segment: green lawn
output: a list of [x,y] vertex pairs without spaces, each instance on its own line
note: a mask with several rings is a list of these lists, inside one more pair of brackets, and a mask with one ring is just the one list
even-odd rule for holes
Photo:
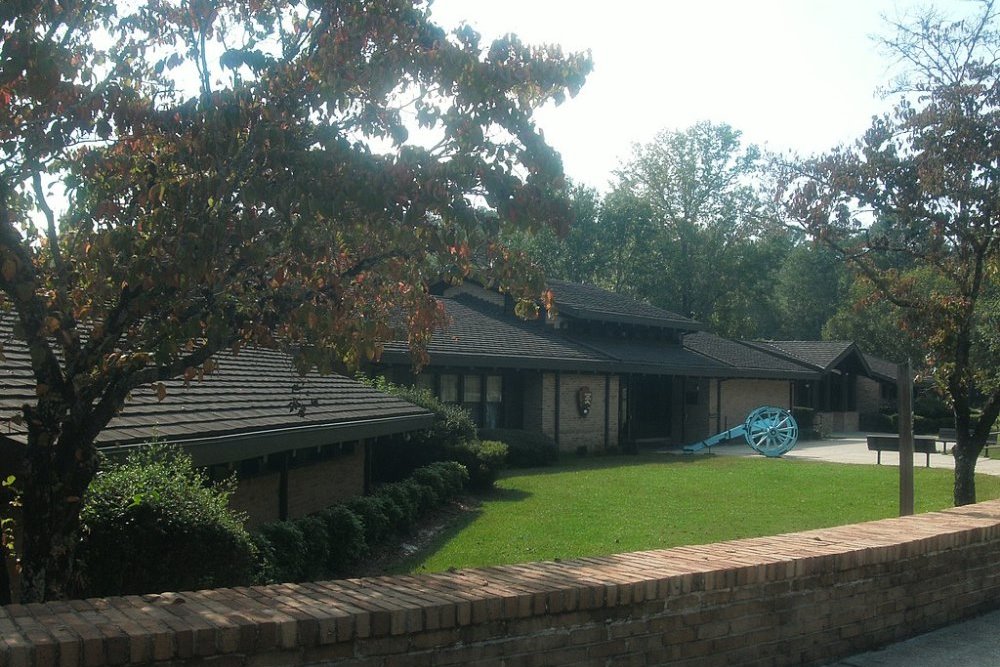
[[[640,456],[580,459],[555,468],[509,471],[477,510],[465,514],[427,548],[395,569],[399,572],[441,571],[453,567],[473,567],[644,550],[804,530],[895,516],[898,512],[898,472],[896,467],[830,464],[759,457],[742,458],[715,456],[684,457],[649,454]],[[953,472],[948,470],[915,468],[916,511],[923,512],[951,506]],[[982,500],[1000,497],[1000,477],[977,476],[978,497]]]

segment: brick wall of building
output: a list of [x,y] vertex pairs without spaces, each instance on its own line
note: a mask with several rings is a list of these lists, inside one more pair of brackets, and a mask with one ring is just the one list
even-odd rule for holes
[[248,517],[247,526],[253,528],[265,523],[277,521],[280,517],[279,499],[280,473],[274,472],[240,479],[235,492],[230,499],[230,505],[234,510],[245,513]]
[[362,495],[364,491],[364,446],[359,443],[349,452],[328,460],[292,468],[288,471],[288,518],[295,518],[319,511],[338,502]]
[[[584,446],[589,452],[605,451],[605,375],[597,374],[571,374],[563,373],[560,377],[560,448],[564,451],[575,451]],[[609,381],[608,426],[608,448],[617,447],[618,437],[618,376],[611,376]],[[582,387],[589,389],[592,399],[590,412],[584,417],[578,408],[578,393]]]
[[803,665],[824,664],[1000,607],[1000,500],[945,511],[793,534],[621,555],[415,576],[405,576],[8,606],[0,610],[0,665],[6,667],[102,667],[106,665],[337,665],[367,667],[482,664],[511,666],[546,665]]
[[[296,518],[318,511],[338,502],[363,494],[365,481],[364,462],[364,444],[356,443],[352,450],[329,459],[290,466],[287,472],[287,518]],[[247,526],[253,528],[265,523],[276,521],[281,518],[280,498],[281,472],[267,472],[239,479],[236,491],[230,500],[230,506],[248,516]]]
[[860,414],[867,414],[878,413],[881,408],[881,388],[879,383],[873,379],[862,376],[856,376],[856,405]]
[[[742,424],[750,412],[757,407],[768,406],[790,409],[790,382],[785,380],[737,379],[719,381],[711,380],[710,385],[709,419],[713,426],[718,424],[716,432],[720,432]],[[721,402],[718,394],[721,390]]]

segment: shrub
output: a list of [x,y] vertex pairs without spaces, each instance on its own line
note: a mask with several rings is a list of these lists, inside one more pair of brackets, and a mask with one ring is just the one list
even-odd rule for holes
[[553,438],[541,433],[510,429],[481,430],[480,435],[484,440],[493,440],[502,442],[508,446],[507,465],[513,468],[522,468],[548,466],[557,462],[559,454],[558,447]]
[[97,474],[87,490],[81,510],[82,531],[78,552],[81,568],[80,594],[86,596],[121,595],[248,584],[252,579],[255,557],[254,543],[242,524],[243,518],[227,506],[236,482],[231,479],[217,485],[208,485],[205,475],[193,467],[191,457],[176,447],[153,444],[129,455],[124,461],[112,464]]
[[859,415],[859,427],[862,431],[873,432],[890,433],[894,431],[894,424],[891,416],[883,413],[865,413]]
[[258,531],[270,547],[265,557],[269,559],[269,563],[261,568],[268,575],[267,582],[293,582],[303,580],[307,570],[306,557],[307,548],[305,535],[299,526],[295,522],[289,521],[279,521],[260,526]]
[[385,497],[377,496],[362,496],[350,500],[343,504],[359,518],[363,527],[365,544],[369,546],[374,546],[386,538],[392,529],[392,523],[386,506],[389,501]]
[[469,477],[469,487],[478,490],[484,490],[492,488],[502,469],[507,455],[507,447],[504,443],[496,441],[475,441],[455,450],[455,454],[459,463],[466,467]]
[[446,493],[445,497],[449,498],[461,493],[469,481],[469,476],[467,468],[456,461],[443,461],[431,464],[426,467],[436,470],[440,475],[445,487]]
[[317,515],[309,515],[294,520],[293,522],[303,535],[304,550],[302,556],[302,570],[297,580],[312,580],[326,573],[328,560],[330,559],[331,541],[326,522]]
[[403,532],[408,531],[413,525],[418,514],[419,508],[411,492],[406,488],[402,482],[393,482],[381,486],[375,491],[375,495],[388,500],[387,508],[390,512],[390,517],[394,529]]
[[452,459],[454,450],[476,439],[476,426],[469,412],[458,406],[443,403],[426,389],[397,385],[380,377],[373,379],[360,378],[375,388],[413,403],[433,413],[434,419],[430,429],[392,438],[380,445],[374,460],[373,478],[377,482],[394,482],[407,478],[416,469],[436,461]]
[[366,542],[364,525],[361,518],[347,506],[343,504],[338,504],[322,511],[316,516],[324,523],[328,540],[327,557],[324,567],[325,573],[342,574],[352,565],[361,559],[368,552],[368,546]]

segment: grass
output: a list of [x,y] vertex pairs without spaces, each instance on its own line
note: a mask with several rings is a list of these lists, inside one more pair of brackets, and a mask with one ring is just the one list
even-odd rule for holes
[[[634,457],[582,459],[552,468],[508,472],[476,510],[465,514],[420,552],[393,569],[397,572],[421,572],[610,554],[783,533],[891,517],[898,514],[898,470],[892,466],[865,466],[747,457],[679,457],[650,454]],[[925,512],[952,506],[953,474],[950,470],[915,468],[916,512]],[[980,500],[1000,497],[1000,477],[977,475],[977,492]]]

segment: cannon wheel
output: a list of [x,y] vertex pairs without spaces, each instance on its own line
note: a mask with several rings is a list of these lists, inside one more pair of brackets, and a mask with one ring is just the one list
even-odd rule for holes
[[749,446],[765,456],[772,457],[779,457],[793,448],[797,442],[798,432],[798,427],[794,418],[788,411],[774,407],[759,407],[751,412],[747,417],[745,423],[745,437]]

